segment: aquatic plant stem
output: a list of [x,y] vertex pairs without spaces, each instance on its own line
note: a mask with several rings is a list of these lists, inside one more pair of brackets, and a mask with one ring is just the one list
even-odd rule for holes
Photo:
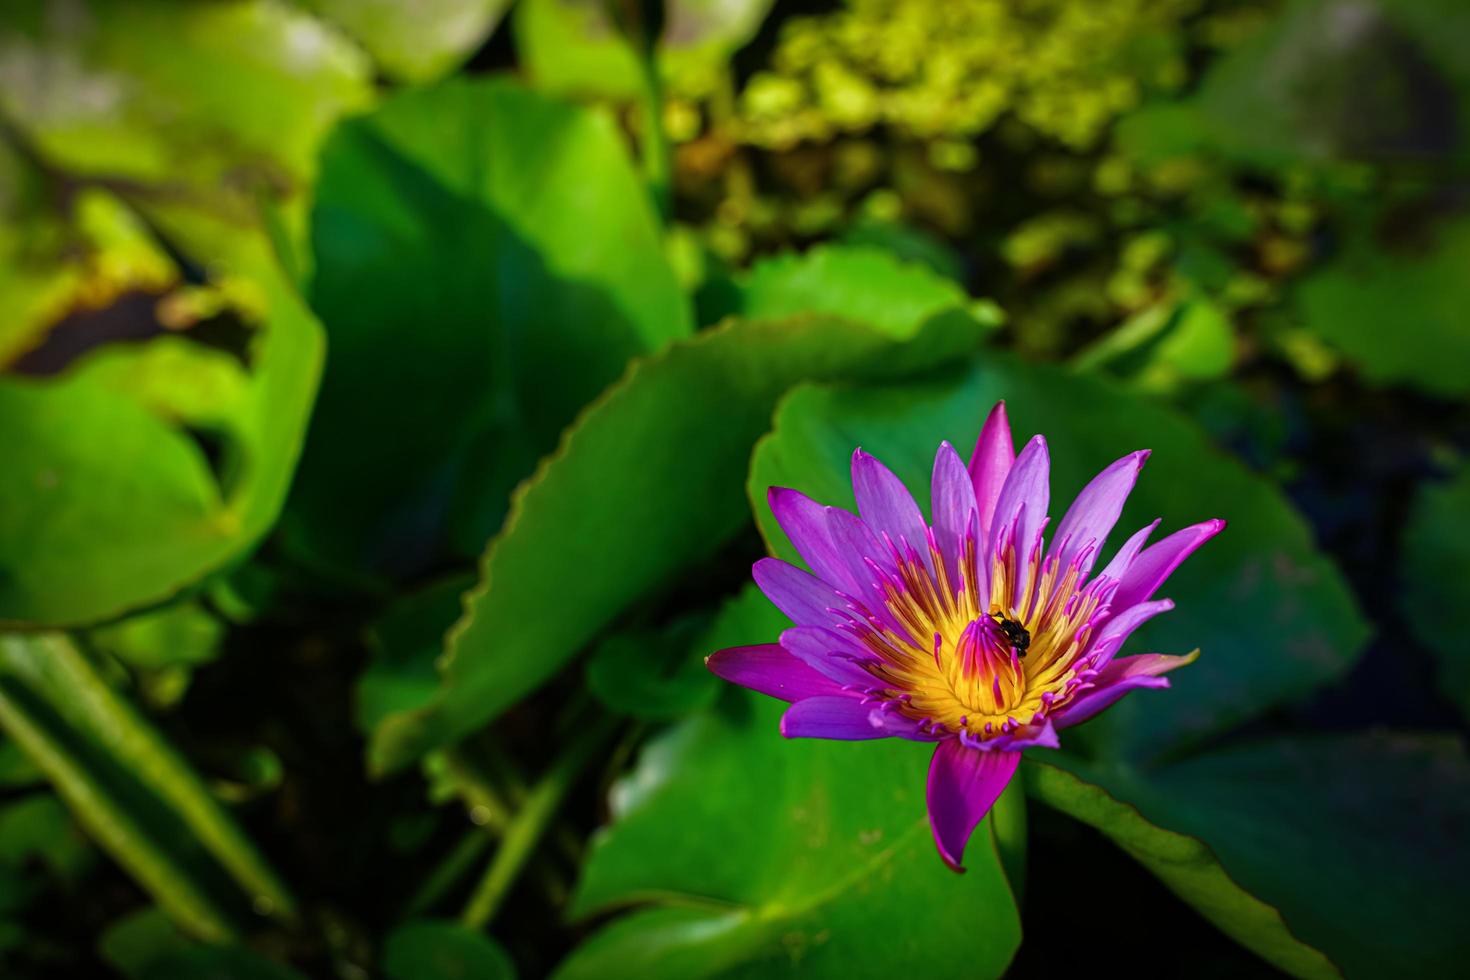
[[662,224],[668,226],[672,215],[672,178],[671,145],[665,127],[663,113],[663,86],[659,71],[656,48],[649,43],[636,53],[643,78],[642,93],[643,97],[642,160],[652,199]]
[[550,825],[561,803],[597,750],[608,743],[616,725],[616,719],[609,715],[590,721],[544,775],[531,789],[524,802],[507,827],[499,847],[461,914],[462,924],[473,929],[483,929],[493,918]]

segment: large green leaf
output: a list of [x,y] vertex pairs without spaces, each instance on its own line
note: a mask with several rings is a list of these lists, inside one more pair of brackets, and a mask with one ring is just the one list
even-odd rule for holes
[[[643,74],[632,45],[618,32],[601,0],[522,0],[513,17],[517,51],[534,83],[545,90],[587,96],[634,99],[643,91]],[[721,73],[728,71],[728,58],[754,36],[772,4],[772,0],[664,0],[664,29],[657,48],[659,70],[677,92],[694,95],[708,94],[720,84]]]
[[[978,828],[966,852],[967,874],[955,875],[937,856],[927,821],[924,790],[930,746],[898,740],[858,743],[782,739],[777,730],[784,703],[733,688],[720,708],[670,729],[645,748],[638,765],[613,791],[613,824],[598,836],[573,903],[573,914],[583,915],[627,905],[638,906],[594,935],[559,968],[557,978],[830,977],[901,975],[996,977],[1001,975],[1020,942],[1020,920],[987,822]],[[723,615],[708,646],[771,641],[788,623],[752,588]]]
[[[1070,767],[1060,767],[1066,757],[1048,753],[1033,753],[1019,772],[1029,794],[1073,817],[1100,829],[1118,846],[1153,872],[1175,893],[1232,938],[1298,977],[1337,977],[1337,970],[1319,951],[1302,942],[1284,923],[1280,911],[1244,889],[1225,871],[1215,853],[1199,839],[1150,823],[1132,804],[1111,796],[1107,790],[1070,771],[1084,764],[1072,759]],[[1078,896],[1079,901],[1087,902],[1091,896]]]
[[826,314],[876,326],[886,330],[902,330],[948,309],[973,307],[978,318],[998,319],[999,313],[990,301],[972,301],[958,284],[919,262],[900,259],[890,251],[874,246],[822,245],[801,253],[787,253],[763,259],[731,282],[720,313],[740,315],[750,319],[768,319],[806,313]]
[[148,890],[180,927],[202,939],[217,941],[230,937],[249,912],[291,916],[294,903],[278,879],[186,762],[98,673],[66,639],[58,635],[0,636],[0,725],[38,765],[85,829]]
[[182,290],[170,299],[207,305],[200,315],[201,328],[215,322],[244,336],[242,353],[232,353],[192,330],[166,331],[142,343],[103,343],[80,354],[57,374],[0,374],[0,441],[7,454],[0,485],[0,621],[53,625],[88,623],[167,598],[250,548],[273,523],[288,489],[313,396],[323,350],[319,326],[282,273],[262,232],[251,226],[225,223],[190,209],[158,206],[148,216],[185,255],[208,256],[212,282],[207,290]]
[[1350,236],[1340,255],[1300,284],[1298,295],[1303,322],[1349,358],[1366,381],[1378,384],[1397,383],[1417,386],[1445,396],[1470,393],[1470,332],[1465,329],[1465,311],[1470,308],[1470,284],[1463,273],[1470,263],[1470,216],[1448,219],[1434,229],[1427,242],[1407,251],[1387,251],[1364,230]]
[[475,80],[404,93],[335,132],[325,151],[312,228],[316,267],[311,300],[327,327],[332,352],[286,523],[293,544],[317,561],[349,571],[400,572],[415,570],[452,542],[464,556],[477,554],[503,518],[505,499],[580,408],[620,374],[629,358],[690,333],[691,315],[662,250],[652,208],[610,118],[495,80]]
[[418,0],[410,5],[399,0],[298,0],[349,33],[369,51],[385,74],[408,81],[423,82],[449,73],[485,41],[509,5],[509,0]]
[[1092,768],[1060,755],[1038,757],[1076,770],[1071,774],[1046,766],[1027,766],[1027,785],[1040,799],[1100,828],[1235,939],[1296,975],[1392,976],[1445,977],[1461,976],[1470,945],[1462,918],[1470,902],[1470,854],[1461,844],[1470,833],[1470,763],[1457,739],[1374,734],[1273,740],[1210,753],[1151,771],[1116,765]]
[[337,115],[365,105],[371,95],[368,64],[350,43],[309,16],[272,0],[227,0],[182,4],[165,0],[84,0],[63,4],[40,0],[15,0],[0,16],[0,110],[50,164],[72,173],[177,185],[187,181],[216,192],[223,186],[244,186],[246,173],[279,184],[302,184],[310,177],[318,141]]
[[1353,664],[1367,630],[1338,571],[1313,547],[1307,528],[1276,489],[1209,445],[1201,431],[1169,410],[1126,393],[1104,381],[990,354],[945,380],[892,388],[800,388],[789,396],[779,411],[774,435],[761,443],[752,462],[749,491],[762,528],[777,554],[796,559],[765,505],[766,488],[776,485],[798,488],[821,501],[851,507],[850,455],[858,444],[888,463],[926,506],[934,452],[943,438],[968,454],[985,414],[996,401],[1005,398],[1018,441],[1040,431],[1051,447],[1053,513],[1059,515],[1073,495],[1103,466],[1130,451],[1151,447],[1152,454],[1126,509],[1113,543],[1157,517],[1167,531],[1210,517],[1226,518],[1231,525],[1177,571],[1161,592],[1179,607],[1147,625],[1130,644],[1131,652],[1204,650],[1199,662],[1172,675],[1172,691],[1135,693],[1083,729],[1100,752],[1138,757],[1155,755],[1239,724],[1343,674]]
[[1403,608],[1406,623],[1429,645],[1439,661],[1439,687],[1470,719],[1470,581],[1465,570],[1470,567],[1470,465],[1447,483],[1423,487],[1405,528]]
[[641,362],[581,416],[558,450],[517,493],[504,529],[487,550],[479,588],[468,596],[465,616],[451,632],[439,697],[423,710],[392,716],[379,729],[371,747],[371,764],[379,771],[399,767],[426,751],[468,734],[550,678],[631,601],[714,552],[749,520],[740,487],[751,447],[766,429],[774,403],[789,386],[806,378],[891,377],[941,362],[976,344],[986,327],[956,312],[890,335],[838,321],[810,318],[763,322],[732,321]]

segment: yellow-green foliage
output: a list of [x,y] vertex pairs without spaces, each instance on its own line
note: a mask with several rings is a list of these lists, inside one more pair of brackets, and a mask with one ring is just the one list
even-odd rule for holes
[[784,30],[770,70],[755,75],[743,93],[741,107],[746,140],[776,148],[884,125],[921,139],[975,136],[1008,111],[1039,131],[1080,149],[1092,144],[1113,118],[1136,105],[1147,88],[1174,89],[1186,76],[1179,23],[1198,6],[1197,0],[850,0],[846,9],[829,15],[793,19]]

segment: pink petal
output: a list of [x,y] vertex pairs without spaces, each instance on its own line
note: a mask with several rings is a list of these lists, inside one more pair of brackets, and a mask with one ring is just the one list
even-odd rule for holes
[[1049,717],[1058,729],[1073,726],[1089,719],[1112,704],[1131,691],[1138,688],[1166,688],[1170,686],[1168,679],[1159,675],[1193,662],[1198,655],[1198,651],[1184,657],[1159,654],[1147,654],[1117,659],[1111,662],[1096,678],[1094,687]]
[[850,637],[821,627],[804,626],[790,628],[781,634],[780,645],[796,658],[838,685],[863,690],[877,686],[877,680],[854,661],[872,655]]
[[1141,529],[1128,539],[1098,576],[1100,578],[1107,578],[1117,581],[1124,575],[1153,531],[1157,528],[1161,521],[1157,519],[1150,524]]
[[829,585],[807,572],[779,559],[765,558],[756,562],[752,570],[753,578],[766,596],[797,625],[830,626],[849,620],[847,613],[848,603]]
[[1119,586],[1111,601],[1114,608],[1124,608],[1149,599],[1175,569],[1195,550],[1225,527],[1223,520],[1209,520],[1181,530],[1144,550],[1133,560],[1121,577]]
[[1113,528],[1150,452],[1144,450],[1132,453],[1116,461],[1102,471],[1079,493],[1052,535],[1053,551],[1063,569],[1080,554],[1090,548],[1087,557],[1083,559],[1079,580],[1085,580],[1106,538]]
[[829,508],[827,517],[834,544],[847,561],[857,591],[852,595],[861,602],[866,611],[900,636],[907,635],[904,628],[888,608],[886,598],[880,584],[880,575],[897,575],[890,549],[883,545],[863,519],[839,508]]
[[983,426],[968,466],[978,509],[981,540],[987,540],[1000,491],[1015,460],[1012,438],[1004,401],[999,401],[992,409]]
[[790,702],[812,697],[842,694],[842,687],[817,672],[777,644],[759,645],[722,649],[705,658],[707,667],[719,677],[755,691]]
[[955,737],[939,743],[933,756],[928,776],[927,795],[930,824],[940,856],[953,870],[962,871],[961,860],[967,840],[1009,782],[1020,760],[1020,753],[1009,751],[982,751],[965,747]]
[[874,457],[857,448],[852,457],[852,480],[860,517],[881,538],[884,534],[900,550],[900,554],[906,554],[905,543],[921,557],[926,566],[930,565],[927,530],[922,513],[906,486],[887,467]]
[[1025,563],[1044,525],[1049,505],[1049,457],[1044,436],[1036,435],[1024,448],[1007,476],[997,501],[990,531],[988,553],[993,554],[1001,536],[1016,523],[1016,545],[1019,561]]
[[768,503],[773,514],[802,559],[817,577],[837,589],[856,595],[859,587],[851,559],[834,541],[828,514],[833,509],[819,503],[796,490],[772,486],[768,492]]
[[1107,664],[1137,628],[1155,616],[1175,608],[1172,600],[1165,599],[1137,604],[1106,620],[1093,638],[1085,655],[1092,659],[1093,666],[1098,669]]
[[942,443],[936,455],[931,484],[931,508],[935,540],[944,559],[949,582],[952,588],[958,589],[960,584],[959,568],[963,558],[963,540],[976,521],[977,507],[973,486],[966,468],[951,444],[946,441]]
[[854,695],[810,697],[795,703],[783,714],[780,725],[781,734],[788,738],[815,738],[841,740],[865,740],[889,737],[893,734],[883,726],[881,718],[875,721],[875,707]]

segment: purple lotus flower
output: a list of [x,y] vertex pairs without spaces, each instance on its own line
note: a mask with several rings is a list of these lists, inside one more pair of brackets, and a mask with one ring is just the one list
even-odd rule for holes
[[1145,548],[1156,521],[1128,539],[1099,574],[1090,574],[1149,453],[1137,451],[1106,467],[1076,498],[1045,546],[1049,491],[1047,442],[1038,434],[1016,457],[1003,401],[989,413],[968,468],[947,441],[938,448],[931,485],[931,525],[897,476],[859,448],[853,455],[852,478],[860,517],[781,487],[768,491],[771,510],[813,574],[771,557],[754,564],[754,578],[767,597],[795,623],[776,643],[719,650],[706,660],[711,671],[727,680],[792,703],[780,722],[783,736],[851,740],[896,737],[937,743],[926,784],[930,822],[940,856],[957,871],[967,839],[1013,776],[1024,748],[1058,746],[1057,730],[1083,722],[1136,688],[1169,686],[1164,674],[1195,659],[1157,654],[1114,657],[1135,628],[1174,604],[1150,598],[1186,557],[1225,526],[1219,519],[1193,525]]

